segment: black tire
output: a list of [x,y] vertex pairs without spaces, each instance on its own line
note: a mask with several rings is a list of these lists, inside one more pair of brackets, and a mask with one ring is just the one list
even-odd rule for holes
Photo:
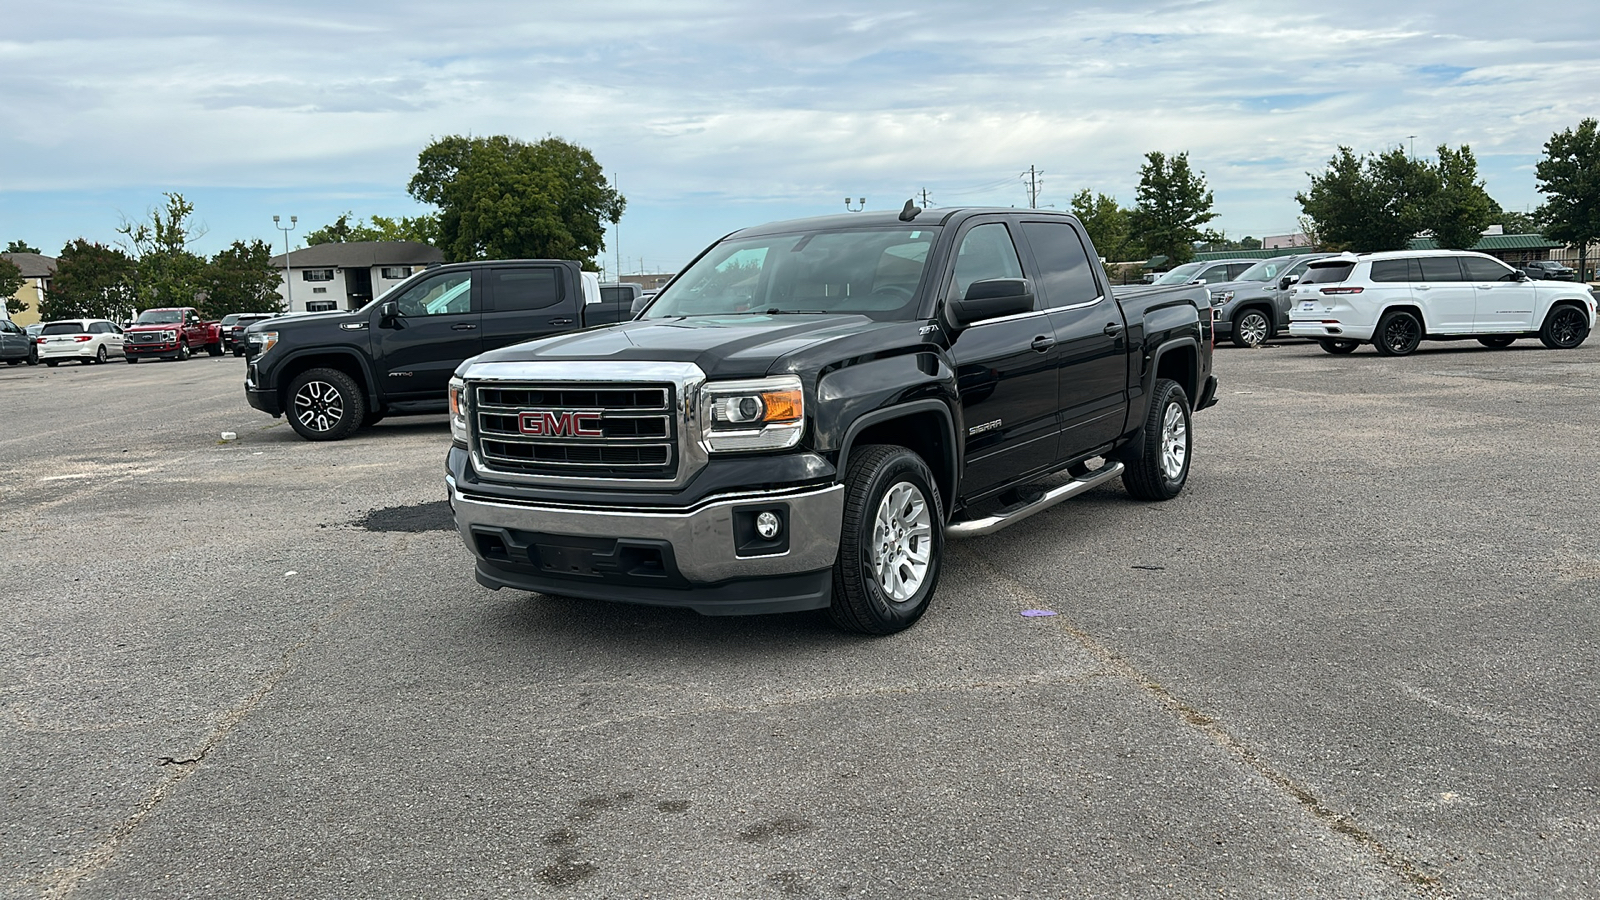
[[[848,631],[877,635],[893,634],[912,625],[923,615],[937,586],[944,543],[942,503],[931,472],[920,456],[906,448],[894,445],[865,445],[854,448],[846,474],[843,524],[833,576],[833,595],[829,613],[835,624]],[[917,570],[918,555],[923,555],[921,570]],[[893,529],[886,533],[879,525]],[[904,504],[896,508],[896,498]]]
[[1504,335],[1499,336],[1493,336],[1481,337],[1477,339],[1479,343],[1486,347],[1498,349],[1508,347],[1516,340],[1516,336]]
[[214,357],[221,357],[224,353],[224,349],[220,341],[216,343],[206,345],[206,351],[209,356]]
[[1158,379],[1155,383],[1143,430],[1142,451],[1138,458],[1128,463],[1123,475],[1124,488],[1136,499],[1151,501],[1164,501],[1179,496],[1186,482],[1192,456],[1192,432],[1189,400],[1182,386],[1170,379]]
[[344,372],[330,368],[313,368],[298,375],[289,384],[285,413],[293,429],[305,439],[315,441],[336,441],[351,436],[366,416],[365,398],[356,382]]
[[187,342],[180,342],[176,359],[176,361],[185,361],[191,358],[191,352]]
[[1406,310],[1392,310],[1381,317],[1373,336],[1373,342],[1379,354],[1384,356],[1395,357],[1408,355],[1417,349],[1422,339],[1423,333],[1422,323],[1414,313]]
[[125,361],[129,364],[135,364],[139,362],[139,359],[134,357],[129,356],[125,356]]
[[47,367],[54,368],[59,364],[59,360],[45,360],[44,363]]
[[1239,312],[1235,317],[1231,339],[1235,346],[1243,348],[1253,348],[1261,346],[1272,334],[1272,325],[1267,313],[1259,307],[1249,307]]
[[1539,337],[1544,346],[1550,349],[1573,349],[1582,344],[1587,337],[1590,329],[1587,315],[1576,306],[1565,305],[1557,307],[1550,312],[1540,330]]
[[11,359],[6,361],[8,365],[13,366],[20,365],[23,361],[22,359]]
[[103,345],[98,348],[95,360],[96,364],[103,364],[107,362],[108,356],[105,346]]
[[37,347],[29,347],[29,354],[26,361],[29,366],[35,366],[39,364],[39,360],[37,354]]
[[1318,340],[1318,344],[1325,352],[1336,355],[1343,355],[1352,353],[1359,347],[1359,342],[1354,340],[1325,338]]
[[236,358],[244,356],[244,351],[236,345],[232,351],[233,356]]

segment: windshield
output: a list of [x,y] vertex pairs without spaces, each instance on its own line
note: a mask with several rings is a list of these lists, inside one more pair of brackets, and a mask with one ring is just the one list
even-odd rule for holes
[[168,309],[166,310],[148,310],[140,314],[135,324],[170,324],[181,323],[183,319],[183,311],[176,309]]
[[729,240],[713,248],[662,291],[643,317],[651,319],[697,315],[803,313],[838,313],[863,314],[878,320],[903,320],[916,316],[914,296],[939,229],[891,227],[859,230],[799,232]]
[[1273,280],[1288,269],[1289,258],[1264,260],[1252,266],[1239,275],[1237,281],[1253,281],[1264,282]]
[[1197,262],[1193,262],[1175,268],[1157,278],[1152,284],[1161,285],[1185,284],[1189,282],[1204,264]]

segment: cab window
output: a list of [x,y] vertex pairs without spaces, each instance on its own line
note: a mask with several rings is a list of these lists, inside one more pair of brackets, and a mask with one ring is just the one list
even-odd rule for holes
[[421,282],[405,291],[395,301],[401,314],[408,317],[419,317],[471,313],[471,285],[472,279],[470,271],[458,271],[443,274]]
[[1046,306],[1052,308],[1090,304],[1100,299],[1100,289],[1094,275],[1090,259],[1081,239],[1073,227],[1067,223],[1041,222],[1023,222],[1022,229],[1039,267],[1039,279]]
[[972,283],[985,280],[1023,277],[1020,259],[1005,224],[997,222],[979,225],[968,232],[958,249],[952,286],[955,298],[963,297]]
[[496,312],[536,310],[555,305],[561,301],[562,293],[558,270],[552,267],[531,268],[494,268],[489,270],[488,277],[493,307]]

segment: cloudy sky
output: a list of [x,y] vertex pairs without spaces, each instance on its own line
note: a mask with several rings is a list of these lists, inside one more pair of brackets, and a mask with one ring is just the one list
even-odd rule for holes
[[1026,171],[1042,171],[1039,204],[1066,208],[1074,191],[1088,187],[1130,204],[1145,151],[1187,152],[1215,193],[1216,226],[1232,237],[1293,232],[1299,210],[1292,197],[1343,143],[1360,151],[1470,143],[1490,192],[1507,209],[1538,205],[1533,168],[1549,135],[1600,113],[1600,19],[1591,0],[1517,6],[1500,2],[1161,2],[856,2],[740,3],[727,0],[502,2],[136,0],[127,3],[0,0],[0,242],[21,238],[51,254],[76,236],[111,243],[122,220],[142,218],[166,190],[186,194],[209,230],[196,248],[209,253],[241,237],[283,241],[270,216],[298,215],[300,234],[346,211],[395,216],[427,212],[404,192],[422,146],[446,134],[558,136],[589,148],[628,198],[628,211],[606,250],[606,269],[670,271],[727,230],[768,220],[842,211],[846,195],[888,209],[925,189],[935,205],[1027,205]]

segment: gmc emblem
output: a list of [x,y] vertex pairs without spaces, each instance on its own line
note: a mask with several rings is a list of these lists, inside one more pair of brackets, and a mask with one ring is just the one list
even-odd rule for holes
[[530,410],[519,413],[519,430],[526,435],[544,437],[565,437],[604,438],[601,411]]

